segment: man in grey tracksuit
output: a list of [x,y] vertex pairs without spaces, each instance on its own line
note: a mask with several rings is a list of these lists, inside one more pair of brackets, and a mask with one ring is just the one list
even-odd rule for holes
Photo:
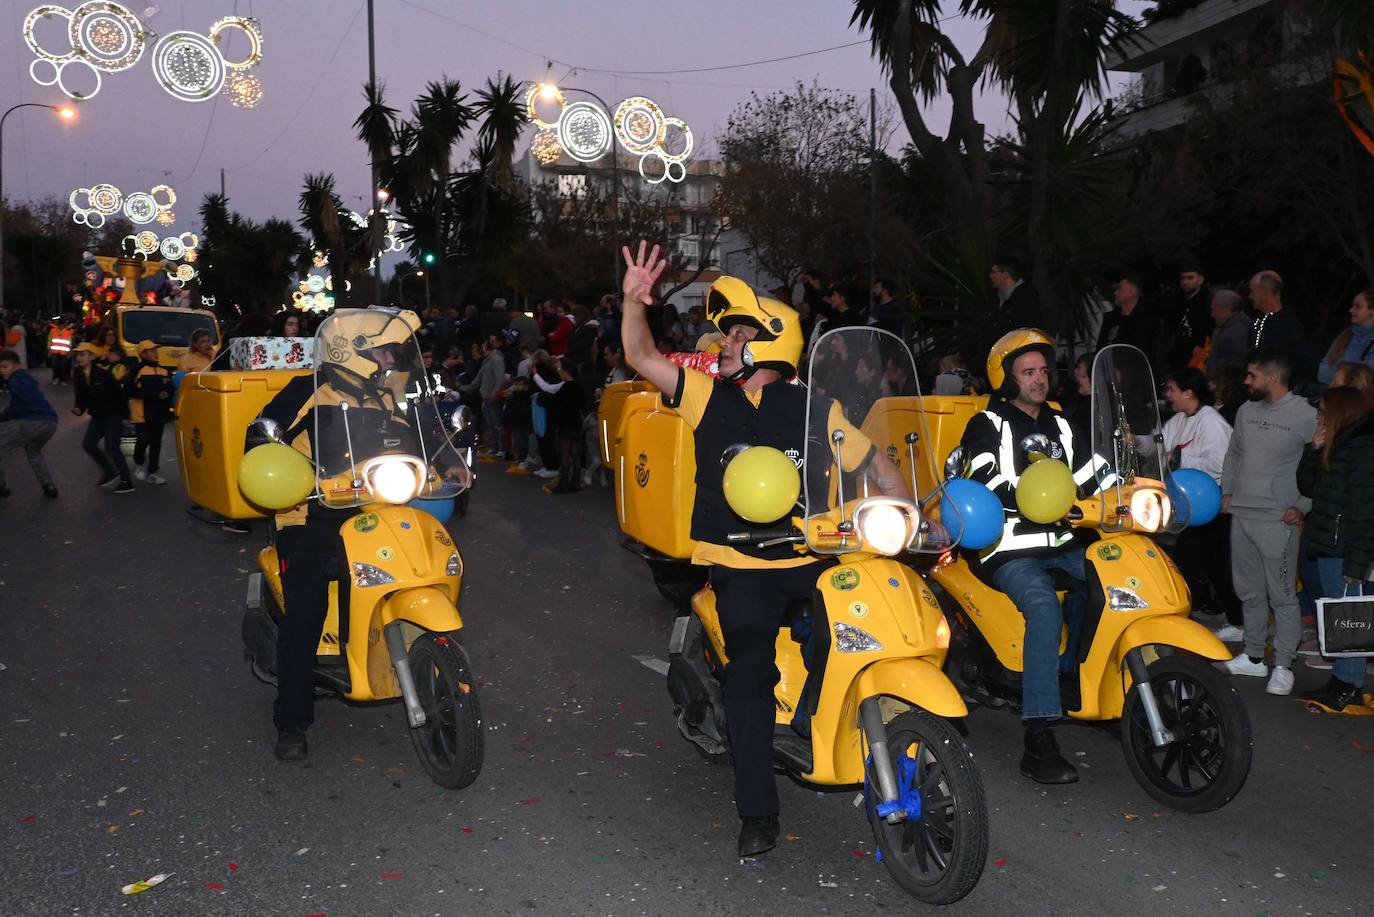
[[[1222,482],[1223,509],[1232,515],[1231,540],[1233,578],[1244,614],[1244,650],[1225,665],[1233,675],[1269,676],[1267,693],[1286,696],[1293,689],[1292,665],[1301,636],[1300,610],[1295,591],[1302,514],[1309,502],[1298,493],[1295,473],[1304,449],[1314,432],[1318,415],[1305,399],[1289,391],[1292,361],[1286,353],[1261,352],[1249,360],[1245,381],[1253,399],[1241,406],[1224,463]],[[1264,668],[1270,608],[1275,618],[1275,664],[1272,674]]]

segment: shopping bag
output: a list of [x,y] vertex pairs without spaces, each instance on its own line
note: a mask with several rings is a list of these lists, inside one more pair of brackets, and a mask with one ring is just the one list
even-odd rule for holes
[[547,425],[547,418],[546,411],[544,407],[536,397],[533,402],[531,411],[532,419],[532,428],[535,436],[542,438],[546,435]]
[[1317,599],[1318,635],[1321,655],[1329,657],[1351,657],[1374,656],[1374,595],[1364,595],[1364,584],[1360,584],[1360,595],[1350,595],[1350,586],[1346,590],[1347,594],[1341,597],[1321,598]]

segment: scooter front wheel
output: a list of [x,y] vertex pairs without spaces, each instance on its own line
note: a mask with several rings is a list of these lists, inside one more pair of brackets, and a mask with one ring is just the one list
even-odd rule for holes
[[412,742],[425,770],[436,783],[446,788],[457,789],[470,785],[479,774],[483,760],[483,736],[477,684],[471,675],[466,652],[454,637],[443,634],[426,633],[416,638],[409,649],[409,661],[420,704],[427,719],[422,726],[410,730]]
[[952,724],[923,710],[916,710],[897,716],[887,725],[888,749],[902,797],[919,796],[919,816],[891,824],[876,811],[875,782],[871,760],[867,766],[866,810],[887,871],[905,891],[924,903],[943,905],[960,900],[974,888],[982,874],[988,853],[989,825],[984,788],[966,744]]
[[1174,738],[1162,747],[1155,746],[1143,704],[1133,685],[1124,704],[1121,726],[1123,751],[1132,774],[1153,798],[1180,811],[1195,813],[1212,811],[1226,804],[1238,793],[1248,776],[1252,758],[1252,729],[1245,706],[1226,678],[1208,662],[1194,656],[1172,655],[1159,658],[1148,666],[1148,675],[1164,727]]

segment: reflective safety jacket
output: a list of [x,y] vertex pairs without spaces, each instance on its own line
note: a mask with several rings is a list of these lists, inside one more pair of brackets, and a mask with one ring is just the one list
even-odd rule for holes
[[[1042,433],[1050,442],[1049,459],[1065,462],[1072,470],[1075,483],[1081,490],[1106,463],[1093,460],[1090,443],[1070,423],[1062,413],[1046,404],[1041,407],[1038,418],[1034,418],[1004,399],[993,396],[986,410],[971,419],[963,435],[962,444],[969,459],[969,477],[988,486],[1002,503],[1004,511],[1003,532],[1000,541],[970,559],[971,566],[982,578],[989,579],[1000,565],[1013,558],[1054,555],[1075,538],[1072,526],[1064,521],[1048,524],[1034,523],[1022,517],[1016,503],[1016,486],[1029,463],[1022,441],[1028,436]],[[1094,483],[1087,489],[1094,493],[1099,487]]]
[[48,340],[48,353],[56,356],[68,356],[71,351],[74,333],[70,327],[61,325],[51,325]]

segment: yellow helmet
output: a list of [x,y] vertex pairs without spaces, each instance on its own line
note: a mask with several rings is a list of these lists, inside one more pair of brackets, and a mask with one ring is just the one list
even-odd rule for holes
[[796,373],[803,345],[800,317],[795,310],[778,300],[758,296],[748,284],[735,277],[721,276],[711,285],[706,297],[706,316],[725,335],[734,324],[747,323],[758,329],[758,335],[743,348],[742,355],[744,366],[741,372],[746,375],[759,368],[774,370],[787,377]]
[[1053,340],[1043,331],[1033,328],[1019,328],[1006,333],[992,346],[987,359],[987,376],[992,389],[1005,398],[1014,398],[1019,390],[1011,375],[1010,368],[1013,361],[1027,351],[1038,350],[1044,354],[1049,365],[1053,368],[1055,356]]
[[331,367],[344,370],[361,379],[371,379],[382,368],[372,353],[375,348],[403,344],[411,340],[420,323],[419,317],[412,311],[377,306],[364,309],[338,309],[322,322],[316,333],[317,359],[322,367]]

